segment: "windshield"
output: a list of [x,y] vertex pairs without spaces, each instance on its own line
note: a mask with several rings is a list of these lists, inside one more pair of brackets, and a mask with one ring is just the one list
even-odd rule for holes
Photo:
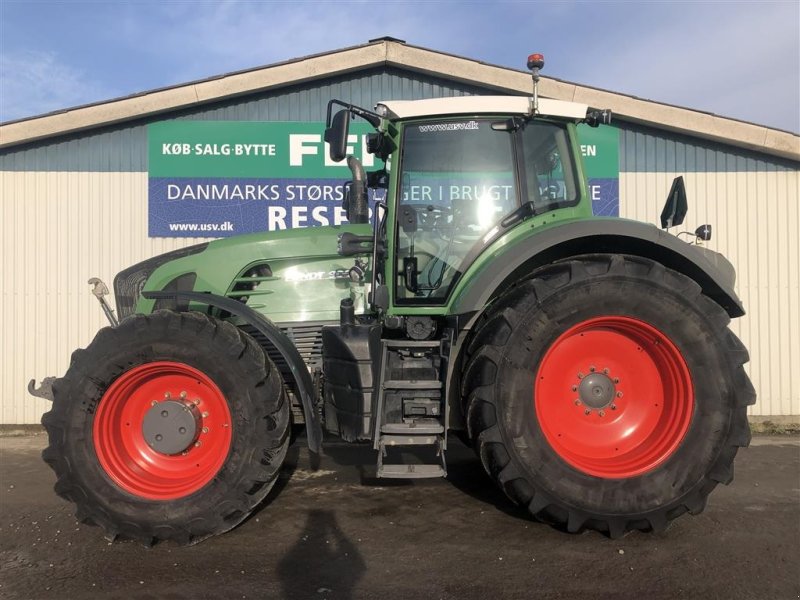
[[491,127],[498,119],[470,119],[407,124],[403,133],[396,239],[397,256],[395,296],[399,304],[442,304],[465,267],[464,260],[494,226],[520,205],[520,198],[532,202],[540,212],[577,202],[577,188],[571,163],[561,157],[569,157],[569,139],[564,125],[542,122],[523,123],[517,131]]

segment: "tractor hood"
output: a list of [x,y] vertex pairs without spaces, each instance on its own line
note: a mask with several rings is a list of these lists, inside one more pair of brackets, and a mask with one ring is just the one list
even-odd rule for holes
[[348,270],[353,266],[353,258],[338,255],[338,236],[346,232],[369,236],[372,226],[365,224],[318,227],[258,233],[222,239],[169,252],[141,262],[119,273],[113,281],[119,317],[124,318],[135,312],[147,313],[159,308],[177,308],[173,306],[154,305],[154,301],[142,298],[143,291],[187,291],[206,292],[238,299],[277,322],[337,320],[340,300],[351,295]]

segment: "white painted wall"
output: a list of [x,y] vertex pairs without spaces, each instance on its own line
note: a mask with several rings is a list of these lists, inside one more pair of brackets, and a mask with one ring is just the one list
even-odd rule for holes
[[746,368],[758,393],[758,401],[750,410],[750,415],[767,416],[800,415],[800,388],[797,384],[797,375],[800,369],[800,173],[796,171],[771,171],[691,173],[620,173],[620,216],[656,224],[674,176],[683,175],[688,198],[689,210],[684,225],[671,231],[693,230],[701,224],[710,223],[713,227],[713,238],[706,246],[725,255],[735,266],[737,273],[736,289],[748,314],[733,321],[731,327],[749,349],[751,360]]
[[101,277],[111,289],[113,277],[119,270],[148,257],[200,241],[196,239],[152,239],[147,237],[147,173],[86,172],[5,172],[0,172],[0,221],[2,225],[0,244],[0,313],[5,316],[0,323],[0,424],[38,424],[43,412],[49,410],[49,402],[29,396],[26,389],[29,379],[63,374],[67,369],[72,351],[89,343],[98,329],[107,322],[86,281],[93,276]]

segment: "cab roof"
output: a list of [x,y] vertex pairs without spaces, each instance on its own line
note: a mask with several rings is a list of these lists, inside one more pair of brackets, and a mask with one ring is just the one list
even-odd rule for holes
[[[377,106],[384,106],[388,111],[387,117],[391,119],[406,119],[441,116],[460,115],[468,116],[484,114],[515,115],[532,115],[532,98],[524,96],[462,96],[458,97],[415,100],[411,101],[389,101],[379,102]],[[538,103],[539,114],[549,116],[580,120],[586,118],[588,106],[584,104],[539,97]]]

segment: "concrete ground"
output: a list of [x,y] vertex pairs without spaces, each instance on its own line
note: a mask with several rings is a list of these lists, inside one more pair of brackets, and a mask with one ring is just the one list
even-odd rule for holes
[[800,598],[800,437],[758,437],[737,458],[735,483],[717,488],[702,516],[681,518],[660,535],[634,533],[616,542],[594,532],[571,536],[527,519],[494,488],[470,450],[454,441],[448,453],[449,479],[410,482],[374,480],[374,453],[367,447],[334,442],[328,446],[320,470],[311,472],[302,440],[295,443],[270,502],[236,530],[188,548],[163,543],[149,550],[130,542],[107,543],[99,529],[77,524],[71,506],[53,493],[54,474],[39,458],[47,439],[42,434],[0,438],[0,598],[119,598],[131,599],[272,598],[330,599],[363,598],[533,599],[570,598],[671,599],[675,598],[774,599]]

